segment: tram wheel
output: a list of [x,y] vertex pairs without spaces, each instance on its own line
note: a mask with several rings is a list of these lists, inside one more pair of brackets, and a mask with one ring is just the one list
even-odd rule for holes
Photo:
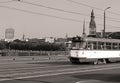
[[96,60],[92,62],[94,63],[92,64],[97,65],[98,64],[98,60]]
[[107,64],[107,63],[106,59],[103,59],[103,64]]
[[75,58],[71,57],[70,60],[72,64],[76,64],[80,63],[79,58]]
[[94,61],[93,62],[94,65],[101,64],[106,64],[107,62],[107,60],[105,59],[98,59]]
[[110,63],[111,61],[109,59],[105,59],[106,61],[106,63]]

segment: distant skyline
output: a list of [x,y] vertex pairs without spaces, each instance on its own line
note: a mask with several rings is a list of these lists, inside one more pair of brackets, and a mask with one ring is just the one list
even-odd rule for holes
[[91,13],[92,9],[94,10],[96,26],[97,31],[99,31],[99,32],[103,30],[103,15],[104,11],[103,10],[108,7],[112,7],[110,9],[106,11],[106,17],[107,15],[106,22],[106,31],[120,31],[120,9],[119,11],[120,5],[119,6],[120,0],[21,0],[21,2],[13,0],[0,0],[0,39],[3,39],[5,36],[5,30],[8,28],[14,28],[15,30],[15,38],[22,38],[23,34],[27,35],[25,36],[31,38],[51,37],[64,37],[67,35],[66,34],[71,37],[71,36],[82,35],[84,19],[86,21],[85,26],[86,34],[88,34],[90,18]]

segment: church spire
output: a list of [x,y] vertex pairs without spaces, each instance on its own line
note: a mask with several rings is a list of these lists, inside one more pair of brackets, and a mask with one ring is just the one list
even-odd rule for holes
[[96,24],[94,19],[95,19],[94,13],[93,9],[91,13],[91,18],[89,26],[89,35],[96,36]]
[[92,8],[91,17],[94,16],[94,13]]
[[83,28],[83,34],[82,34],[84,38],[86,36],[85,29],[85,21],[84,19]]

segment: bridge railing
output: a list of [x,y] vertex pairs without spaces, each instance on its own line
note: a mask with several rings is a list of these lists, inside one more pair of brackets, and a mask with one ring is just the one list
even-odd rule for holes
[[43,56],[56,55],[67,55],[70,53],[67,51],[31,51],[17,50],[0,50],[0,56]]

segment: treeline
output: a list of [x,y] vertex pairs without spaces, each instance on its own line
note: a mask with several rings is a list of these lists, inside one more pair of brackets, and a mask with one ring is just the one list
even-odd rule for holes
[[27,50],[40,51],[64,51],[66,47],[65,48],[65,44],[61,43],[62,44],[54,43],[43,42],[39,42],[35,43],[37,42],[24,41],[18,40],[14,40],[13,42],[9,42],[1,41],[0,44],[0,50],[6,49],[17,50]]

